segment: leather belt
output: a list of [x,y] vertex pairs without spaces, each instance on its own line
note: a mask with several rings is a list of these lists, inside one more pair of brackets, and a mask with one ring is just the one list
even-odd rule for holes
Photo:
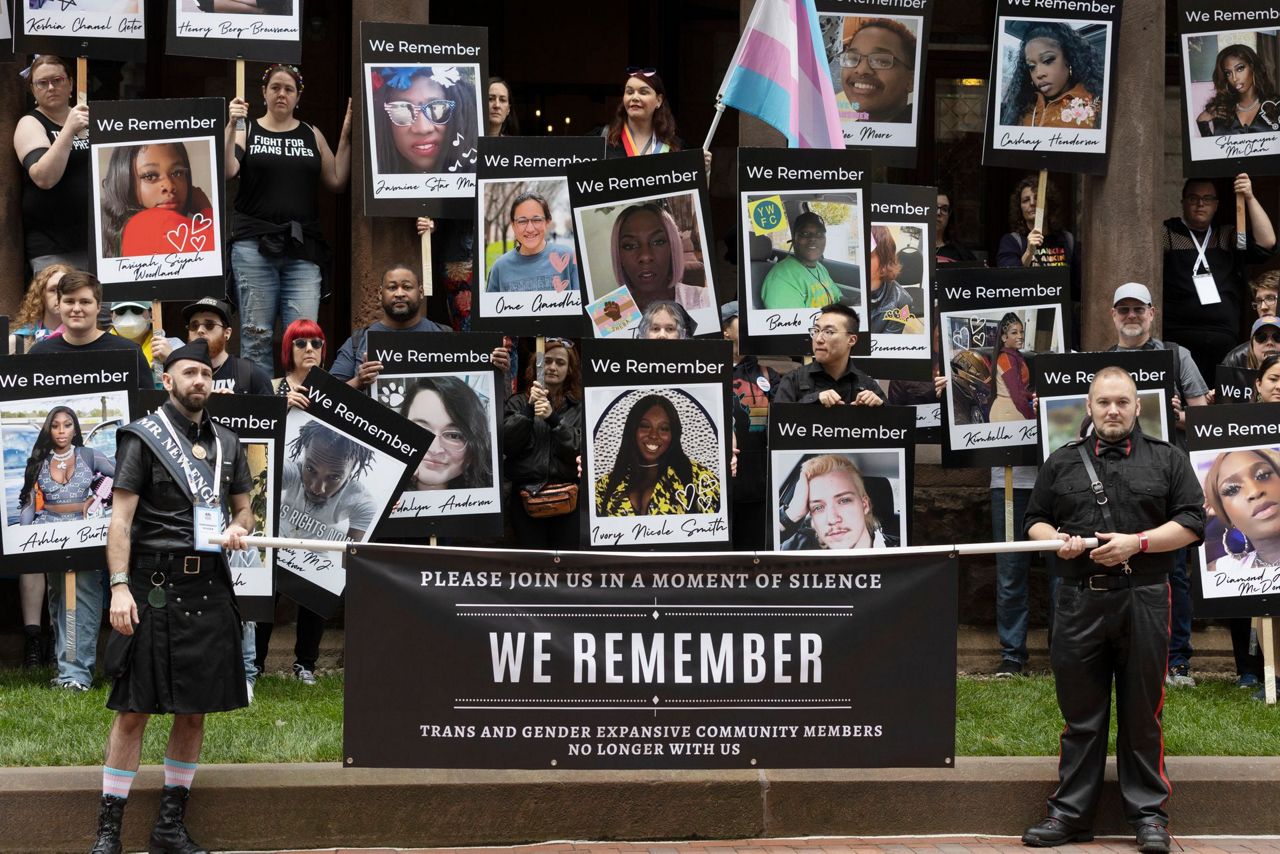
[[213,569],[215,560],[219,555],[210,553],[196,554],[177,552],[137,552],[132,557],[132,565],[138,569],[148,571],[161,571],[173,574],[199,575],[203,569]]
[[1105,574],[1095,574],[1078,578],[1076,582],[1079,589],[1101,592],[1140,587],[1167,582],[1167,574],[1155,575]]

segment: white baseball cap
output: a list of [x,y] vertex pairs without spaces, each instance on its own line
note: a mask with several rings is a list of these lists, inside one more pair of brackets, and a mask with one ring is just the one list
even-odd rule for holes
[[1137,300],[1146,305],[1152,305],[1153,301],[1149,289],[1144,284],[1133,282],[1129,282],[1118,287],[1114,293],[1113,302],[1113,306],[1126,299],[1132,299]]

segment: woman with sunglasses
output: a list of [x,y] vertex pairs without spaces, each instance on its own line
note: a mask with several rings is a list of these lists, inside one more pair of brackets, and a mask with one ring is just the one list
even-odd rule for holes
[[572,248],[547,243],[547,230],[554,227],[549,201],[538,193],[524,192],[515,197],[510,206],[509,217],[516,243],[515,247],[498,258],[490,269],[486,287],[489,293],[510,292],[579,290],[579,279],[575,255]]
[[15,128],[13,143],[16,156],[22,167],[22,216],[26,259],[36,274],[53,263],[63,263],[77,269],[88,267],[88,254],[90,177],[88,128],[89,114],[87,106],[71,107],[71,99],[75,90],[69,65],[56,55],[40,55],[24,73],[36,106],[18,120]]
[[1280,353],[1280,319],[1274,316],[1261,317],[1253,323],[1248,343],[1249,349],[1245,367],[1251,370],[1259,370],[1265,359],[1273,354]]
[[372,105],[378,174],[474,172],[478,131],[477,101],[474,85],[460,68],[453,66],[423,66],[419,67],[381,67],[372,71]]
[[271,382],[275,393],[286,398],[290,407],[307,408],[309,404],[305,382],[308,374],[313,367],[321,367],[325,358],[326,342],[322,328],[313,320],[302,318],[291,323],[285,331],[282,343],[281,362],[285,370],[284,376]]
[[606,139],[606,157],[610,159],[680,151],[684,145],[677,134],[676,121],[668,103],[666,89],[661,77],[655,68],[632,67],[626,67],[622,98],[604,134]]
[[278,315],[286,326],[301,318],[316,319],[322,290],[322,270],[329,259],[329,250],[320,228],[318,188],[321,184],[334,194],[346,191],[350,169],[351,106],[348,102],[335,154],[321,131],[294,116],[304,85],[299,71],[295,66],[272,65],[263,73],[261,90],[267,112],[248,122],[248,103],[238,98],[231,102],[225,137],[227,179],[240,178],[233,211],[230,260],[241,314],[242,355],[273,375],[272,341]]
[[533,518],[525,511],[521,491],[536,494],[549,484],[577,483],[579,478],[576,460],[582,451],[582,426],[583,422],[580,359],[573,343],[567,339],[547,338],[541,379],[536,376],[534,363],[530,362],[525,373],[529,391],[508,398],[505,408],[503,430],[506,475],[512,485],[513,493],[506,505],[519,548],[568,550],[579,548],[578,513]]

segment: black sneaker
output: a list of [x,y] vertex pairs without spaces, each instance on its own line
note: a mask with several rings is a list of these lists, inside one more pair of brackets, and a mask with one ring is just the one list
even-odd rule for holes
[[995,672],[996,678],[1004,679],[1016,677],[1022,675],[1022,665],[1019,661],[1004,659]]
[[1141,854],[1169,854],[1171,843],[1170,835],[1164,826],[1154,823],[1140,825],[1136,832],[1136,843]]

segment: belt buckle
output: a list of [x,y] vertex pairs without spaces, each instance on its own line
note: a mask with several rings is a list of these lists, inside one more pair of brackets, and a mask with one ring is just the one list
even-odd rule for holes
[[1110,586],[1096,587],[1094,584],[1094,579],[1099,578],[1107,578],[1108,576],[1100,574],[1096,574],[1088,577],[1087,582],[1089,590],[1097,592],[1105,592],[1111,590]]
[[185,556],[183,560],[183,575],[196,575],[200,574],[201,568],[201,558],[198,556]]

